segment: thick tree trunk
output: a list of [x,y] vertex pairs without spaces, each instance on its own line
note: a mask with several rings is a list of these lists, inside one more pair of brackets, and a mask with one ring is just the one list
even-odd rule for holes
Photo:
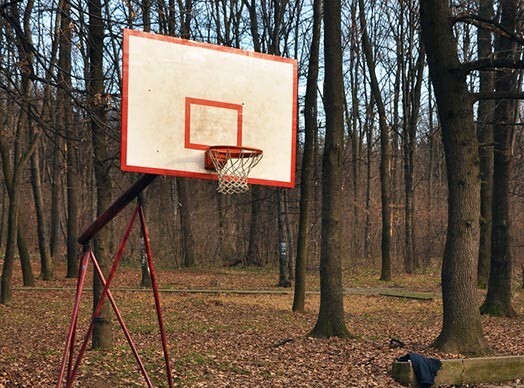
[[77,162],[77,143],[74,141],[77,135],[76,126],[72,125],[71,80],[71,75],[72,61],[71,56],[72,34],[71,5],[69,1],[59,1],[60,23],[59,51],[58,68],[58,86],[57,95],[60,102],[58,109],[58,124],[62,132],[67,134],[66,140],[66,176],[67,220],[66,245],[67,278],[75,278],[78,273],[78,200],[79,184]]
[[[511,236],[510,201],[509,197],[513,140],[513,124],[515,120],[515,102],[510,100],[502,100],[497,103],[494,113],[494,145],[493,198],[492,214],[493,220],[490,270],[487,296],[481,308],[482,313],[498,316],[515,317],[516,313],[511,302],[512,294],[511,290],[512,274]],[[518,72],[511,69],[502,69],[495,74],[495,92],[508,92],[517,91],[518,79]],[[505,0],[500,3],[502,8],[501,19],[501,24],[507,31],[516,32],[517,0]],[[496,42],[495,51],[497,58],[505,58],[510,59],[515,56],[515,46],[512,40],[500,35]]]
[[[141,236],[140,243],[140,253],[141,277],[140,286],[146,288],[151,288],[152,286],[151,274],[149,264],[145,247],[146,243],[144,236]],[[142,0],[143,23],[143,27],[145,32],[150,32],[151,28],[151,7],[150,0]],[[138,200],[144,210],[144,217],[146,217],[147,222],[147,214],[144,208],[145,208],[147,196],[145,191],[139,194]],[[187,247],[183,246],[181,251],[186,252],[186,248]],[[182,235],[186,230],[182,228]],[[189,222],[189,229],[191,225]],[[184,260],[183,262],[185,265],[186,263]]]
[[[88,4],[89,14],[89,72],[90,76],[89,91],[91,114],[91,126],[94,158],[94,169],[96,185],[96,198],[97,214],[102,214],[111,204],[111,184],[110,173],[111,159],[108,153],[108,140],[106,122],[106,107],[107,101],[104,91],[103,53],[104,43],[104,28],[100,0],[89,0]],[[92,338],[92,345],[94,349],[108,349],[112,347],[112,328],[110,304],[105,302],[95,322]],[[110,224],[97,233],[94,243],[94,253],[105,276],[107,277],[111,255],[110,249],[111,231]],[[98,276],[93,276],[93,310],[97,305],[103,290],[102,282]]]
[[[481,176],[481,210],[480,241],[478,265],[477,278],[477,285],[482,288],[486,288],[489,274],[491,250],[492,222],[493,163],[493,127],[491,123],[493,118],[492,112],[493,108],[493,103],[489,100],[481,100],[478,104],[478,120],[477,133],[479,141],[480,172]],[[492,51],[491,44],[491,31],[479,27],[477,36],[478,58],[488,58]],[[493,90],[493,72],[480,71],[480,80],[479,93],[485,93]],[[479,11],[479,16],[489,20],[493,17],[493,0],[480,0]]]
[[[182,250],[183,258],[182,262],[184,267],[191,267],[195,266],[196,262],[195,244],[192,230],[191,213],[191,203],[189,199],[188,187],[189,183],[186,178],[177,178],[177,194],[180,205],[180,219],[182,238]],[[191,33],[190,22],[191,24],[191,18],[192,0],[186,0],[184,1],[180,0],[178,3],[181,17],[180,32],[181,38],[186,39],[190,39]]]
[[250,30],[253,42],[254,51],[261,52],[259,32],[258,25],[257,13],[256,8],[256,1],[254,0],[248,1],[250,0],[242,0],[248,9],[250,17]]
[[445,352],[481,354],[487,351],[487,345],[483,336],[476,292],[476,280],[479,240],[480,190],[478,144],[473,119],[473,110],[466,84],[466,75],[459,62],[451,22],[451,13],[448,2],[421,0],[421,25],[431,78],[434,88],[439,111],[447,167],[448,189],[448,228],[442,267],[443,323],[441,332],[434,342],[434,346]]
[[341,224],[343,196],[342,186],[343,180],[343,138],[344,126],[342,57],[341,38],[341,7],[340,0],[333,0],[324,4],[325,86],[326,133],[322,167],[322,219],[320,273],[320,308],[317,322],[309,335],[317,337],[346,337],[350,336],[344,321],[344,303],[342,283],[341,246]]
[[317,128],[317,93],[318,71],[320,38],[321,32],[322,10],[322,0],[314,0],[313,33],[311,44],[309,60],[304,112],[305,128],[304,148],[301,169],[301,184],[300,211],[297,244],[297,251],[295,271],[295,287],[292,311],[304,312],[305,306],[305,278],[307,258],[309,253],[309,239],[311,212],[311,207],[313,203],[313,197],[311,187],[311,183],[313,179],[314,147],[314,139]]
[[[494,158],[495,162],[493,185],[493,222],[491,256],[491,261],[487,295],[485,300],[481,307],[481,313],[495,316],[516,317],[516,312],[512,305],[512,292],[511,288],[512,278],[512,258],[510,246],[511,242],[511,224],[509,208],[509,194],[510,178],[509,173],[511,161],[510,151],[499,148],[500,144],[500,124],[495,124],[495,138],[496,146]],[[507,130],[507,126],[503,130]]]

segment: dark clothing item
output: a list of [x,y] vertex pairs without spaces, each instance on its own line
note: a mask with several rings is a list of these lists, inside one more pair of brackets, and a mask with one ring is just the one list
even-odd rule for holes
[[441,361],[435,358],[428,358],[416,353],[409,353],[404,356],[398,358],[398,361],[402,361],[405,362],[409,360],[411,363],[418,382],[422,387],[431,387],[434,383],[435,377],[442,364]]

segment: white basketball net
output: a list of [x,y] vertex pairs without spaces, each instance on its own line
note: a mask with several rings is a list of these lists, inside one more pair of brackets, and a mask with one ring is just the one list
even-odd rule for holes
[[255,152],[250,149],[243,149],[231,151],[225,147],[219,150],[209,149],[208,154],[213,163],[218,175],[218,186],[217,191],[222,194],[234,194],[243,193],[249,190],[247,178],[252,168],[257,165],[263,156],[262,152]]

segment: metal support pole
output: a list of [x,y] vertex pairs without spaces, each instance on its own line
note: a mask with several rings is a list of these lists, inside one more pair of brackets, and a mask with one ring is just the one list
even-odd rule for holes
[[[148,375],[144,365],[138,353],[137,347],[132,339],[129,331],[118,308],[110,290],[107,289],[106,295],[112,306],[118,321],[131,348],[141,372],[149,388],[154,387]],[[107,283],[98,262],[93,254],[91,252],[91,260],[94,266],[96,272],[100,278],[101,282],[106,290],[107,287]],[[82,352],[78,357],[71,375],[71,381],[67,388],[71,387],[73,381],[81,361]],[[86,345],[90,334],[88,333],[83,344],[83,349],[85,352],[85,343]],[[92,323],[97,317],[93,316]],[[92,331],[92,327],[90,324],[90,330]]]
[[95,321],[99,314],[106,297],[109,298],[118,320],[122,328],[135,357],[140,370],[149,387],[152,387],[152,384],[134,343],[128,330],[123,320],[115,302],[109,289],[121,259],[125,245],[127,242],[139,209],[139,205],[137,205],[120,244],[119,249],[114,259],[107,281],[105,280],[95,256],[91,252],[90,257],[104,287],[97,305],[92,315],[91,321],[78,355],[73,369],[71,373],[71,384],[75,377],[82,358],[85,352],[88,342],[93,330]]
[[[107,281],[106,281],[96,258],[89,247],[89,242],[97,232],[101,229],[146,188],[149,184],[153,182],[157,175],[145,174],[123,194],[101,215],[83,232],[79,239],[84,248],[77,283],[73,310],[61,365],[57,388],[61,388],[67,364],[66,386],[71,387],[86,349],[88,341],[92,333],[95,321],[99,314],[106,297],[109,299],[119,323],[132,350],[140,370],[146,381],[148,387],[153,387],[150,379],[140,358],[136,347],[118,309],[111,292],[110,287],[123,254],[123,250],[131,232],[131,228],[138,214],[140,218],[142,234],[145,244],[160,332],[169,387],[173,388],[173,384],[166,337],[163,321],[157,284],[154,269],[148,233],[141,201],[138,199],[136,208],[126,230],[118,251],[114,259]],[[91,260],[104,288],[92,315],[90,324],[73,367],[74,351],[80,301],[85,281],[87,267],[89,260]]]
[[62,360],[59,377],[57,384],[57,388],[61,388],[65,372],[66,362],[69,353],[69,364],[67,376],[68,381],[71,367],[72,356],[74,349],[74,339],[76,331],[77,320],[81,296],[85,279],[88,261],[90,252],[87,246],[85,246],[84,251],[79,268],[79,271],[76,289],[74,304],[73,310]]
[[152,257],[152,253],[150,244],[148,231],[146,225],[144,212],[141,204],[139,207],[139,213],[141,225],[149,267],[151,280],[155,302],[158,322],[161,336],[167,377],[168,379],[168,386],[171,388],[173,387],[172,373],[169,358],[169,354],[166,337],[161,308],[156,279]]
[[107,209],[82,233],[78,239],[78,242],[83,245],[89,242],[96,234],[100,230],[108,223],[149,185],[158,177],[158,175],[144,174],[125,192],[118,198],[114,201],[112,205]]

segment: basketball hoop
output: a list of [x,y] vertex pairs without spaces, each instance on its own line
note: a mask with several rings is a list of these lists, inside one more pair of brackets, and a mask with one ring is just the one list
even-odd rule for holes
[[219,185],[217,191],[223,194],[234,194],[246,192],[249,188],[247,179],[251,169],[259,163],[263,155],[263,151],[259,149],[249,147],[229,146],[212,146],[207,149],[205,156],[205,168],[209,170],[217,170]]

